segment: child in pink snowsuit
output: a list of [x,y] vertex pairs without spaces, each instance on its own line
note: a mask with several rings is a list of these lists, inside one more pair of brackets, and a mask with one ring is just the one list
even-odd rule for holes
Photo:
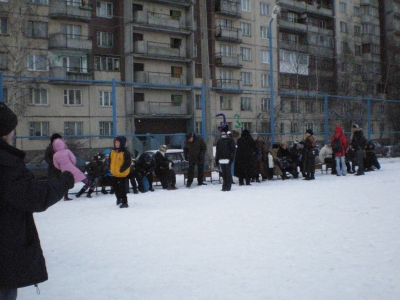
[[56,168],[62,171],[68,171],[72,173],[74,177],[76,183],[81,181],[85,184],[89,184],[89,181],[83,173],[83,172],[78,169],[75,165],[76,163],[76,159],[73,153],[68,149],[66,144],[63,139],[59,138],[53,141],[53,146],[55,153],[53,156],[53,163]]

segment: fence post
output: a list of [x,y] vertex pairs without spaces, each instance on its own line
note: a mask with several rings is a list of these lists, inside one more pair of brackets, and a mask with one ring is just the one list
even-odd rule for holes
[[371,99],[369,98],[367,98],[367,118],[368,134],[368,140],[372,139],[371,138],[371,110],[370,112],[371,108]]
[[205,86],[203,83],[201,86],[201,96],[202,114],[202,136],[204,140],[206,137],[206,107],[205,90]]
[[3,102],[4,102],[3,99],[3,75],[1,71],[0,74],[0,103]]
[[113,136],[116,137],[117,135],[117,124],[116,107],[117,103],[116,98],[116,81],[114,77],[112,80],[112,94],[113,112]]
[[329,141],[329,120],[328,103],[328,95],[326,94],[324,94],[324,127],[325,143],[326,145]]

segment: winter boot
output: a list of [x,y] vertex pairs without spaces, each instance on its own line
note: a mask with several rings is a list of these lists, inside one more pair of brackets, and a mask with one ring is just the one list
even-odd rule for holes
[[108,193],[105,188],[106,187],[102,187],[101,192],[103,194],[108,194]]
[[134,194],[138,194],[139,193],[138,189],[134,188],[133,191]]
[[116,203],[116,205],[120,205],[122,203],[122,199],[121,198],[117,198]]
[[90,189],[89,192],[88,192],[86,197],[88,198],[92,198],[91,194],[92,194],[94,190],[92,189]]
[[78,198],[85,192],[85,188],[82,188],[75,196]]
[[68,192],[67,192],[64,197],[64,201],[68,201],[72,200],[72,199],[68,197]]
[[123,203],[125,204],[122,204],[118,207],[123,208],[128,208],[129,207],[127,203]]
[[110,194],[114,194],[115,193],[114,188],[111,188],[110,193]]

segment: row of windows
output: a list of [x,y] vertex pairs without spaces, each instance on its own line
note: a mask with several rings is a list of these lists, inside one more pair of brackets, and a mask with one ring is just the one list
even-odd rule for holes
[[[233,76],[233,72],[228,70],[221,70],[220,73],[220,80],[225,83],[233,83],[234,81]],[[243,85],[250,86],[253,84],[252,81],[252,73],[250,72],[241,72],[240,75],[240,81],[241,79]],[[264,87],[269,87],[269,84],[270,78],[269,74],[261,74],[261,86]]]
[[[29,136],[34,137],[46,136],[50,136],[50,122],[29,122]],[[70,136],[83,135],[84,132],[83,127],[85,122],[64,122],[64,136]],[[109,136],[113,134],[112,130],[113,128],[113,122],[109,121],[99,121],[99,136]]]

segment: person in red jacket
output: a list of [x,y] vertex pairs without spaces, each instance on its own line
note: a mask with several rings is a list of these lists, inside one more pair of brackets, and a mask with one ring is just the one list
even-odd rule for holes
[[347,146],[347,139],[341,126],[336,126],[334,135],[331,139],[332,150],[333,152],[333,158],[334,156],[336,162],[336,166],[337,176],[342,176],[340,175],[346,176],[346,169],[345,158]]

